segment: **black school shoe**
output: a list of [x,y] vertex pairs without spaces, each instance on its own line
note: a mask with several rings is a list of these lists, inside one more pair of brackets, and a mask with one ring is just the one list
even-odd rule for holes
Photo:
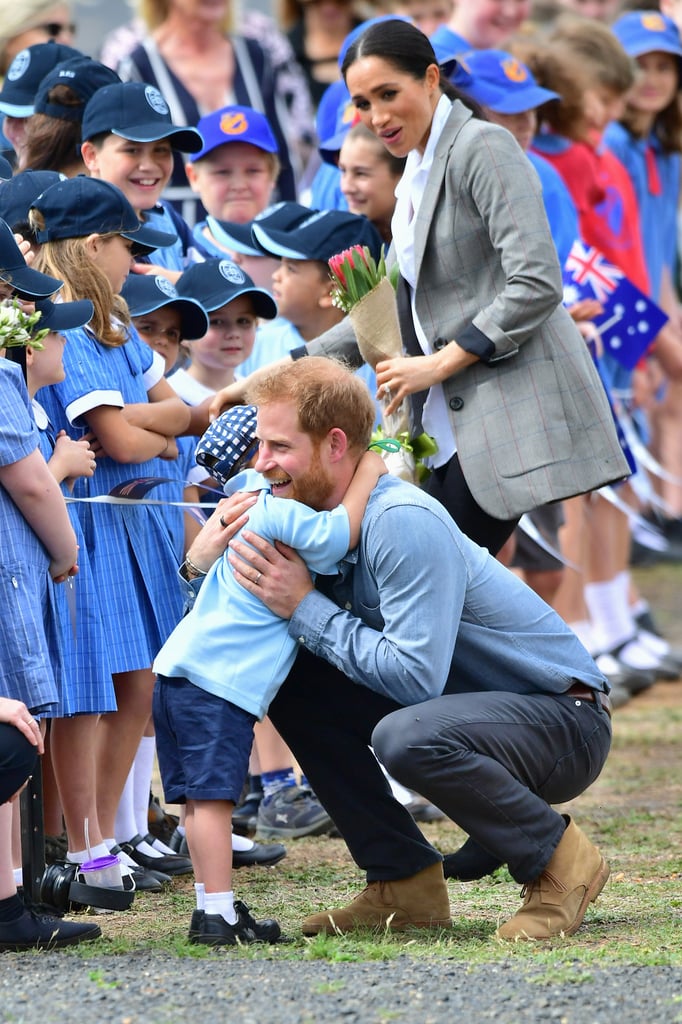
[[14,952],[35,949],[53,949],[77,944],[101,937],[101,930],[97,924],[88,922],[72,922],[26,909],[19,918],[13,921],[0,923],[0,952],[10,951]]
[[176,853],[155,857],[142,853],[139,849],[140,844],[146,842],[151,846],[155,837],[151,835],[142,836],[138,834],[127,842],[121,843],[121,847],[139,866],[156,873],[160,872],[169,876],[183,875],[192,873],[193,869],[191,859],[187,856],[181,855]]
[[241,901],[235,901],[234,908],[237,915],[237,922],[233,925],[228,924],[220,914],[211,915],[201,911],[193,911],[188,938],[191,943],[215,946],[248,944],[256,942],[277,943],[281,937],[281,930],[278,922],[273,919],[256,920],[250,915],[248,907]]

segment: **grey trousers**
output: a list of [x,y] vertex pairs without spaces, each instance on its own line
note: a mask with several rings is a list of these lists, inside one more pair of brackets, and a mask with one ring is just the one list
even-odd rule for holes
[[508,865],[510,873],[520,884],[533,880],[544,869],[563,834],[566,822],[549,804],[567,802],[582,793],[600,774],[611,744],[611,723],[601,706],[571,697],[534,696],[492,692],[447,695],[390,713],[374,729],[371,741],[377,756],[395,779],[435,803],[481,847]]

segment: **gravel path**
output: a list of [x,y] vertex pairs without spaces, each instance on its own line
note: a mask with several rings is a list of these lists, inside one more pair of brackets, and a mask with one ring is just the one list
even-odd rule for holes
[[545,969],[504,963],[470,969],[464,964],[415,962],[406,957],[384,963],[276,962],[231,959],[229,951],[209,960],[180,959],[157,953],[81,958],[58,954],[4,955],[0,961],[0,1020],[14,1024],[176,1024],[233,1021],[243,1024],[337,1024],[460,1024],[494,1021],[504,1024],[671,1024],[682,1021],[682,967],[617,967],[588,971],[577,966],[570,982],[571,965],[567,963],[559,982]]

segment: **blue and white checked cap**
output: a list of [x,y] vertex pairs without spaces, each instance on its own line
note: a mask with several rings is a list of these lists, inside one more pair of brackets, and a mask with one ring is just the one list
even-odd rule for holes
[[213,478],[219,481],[223,486],[248,463],[257,450],[256,423],[257,410],[254,405],[233,407],[217,418],[209,427],[200,440],[195,453],[196,462],[205,468]]

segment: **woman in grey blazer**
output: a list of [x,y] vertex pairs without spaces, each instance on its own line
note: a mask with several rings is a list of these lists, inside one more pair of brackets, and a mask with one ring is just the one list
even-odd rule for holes
[[[398,299],[406,357],[387,360],[377,366],[377,382],[392,398],[391,408],[410,395],[415,434],[424,429],[435,438],[439,449],[427,489],[444,503],[465,533],[497,551],[522,513],[550,501],[588,491],[629,474],[604,391],[582,338],[562,304],[562,279],[536,173],[510,133],[473,115],[442,75],[427,37],[401,20],[386,20],[369,27],[348,49],[342,71],[360,118],[395,157],[407,157],[405,173],[398,186],[390,260],[399,267]],[[309,353],[340,353],[358,359],[348,321],[308,346]]]

